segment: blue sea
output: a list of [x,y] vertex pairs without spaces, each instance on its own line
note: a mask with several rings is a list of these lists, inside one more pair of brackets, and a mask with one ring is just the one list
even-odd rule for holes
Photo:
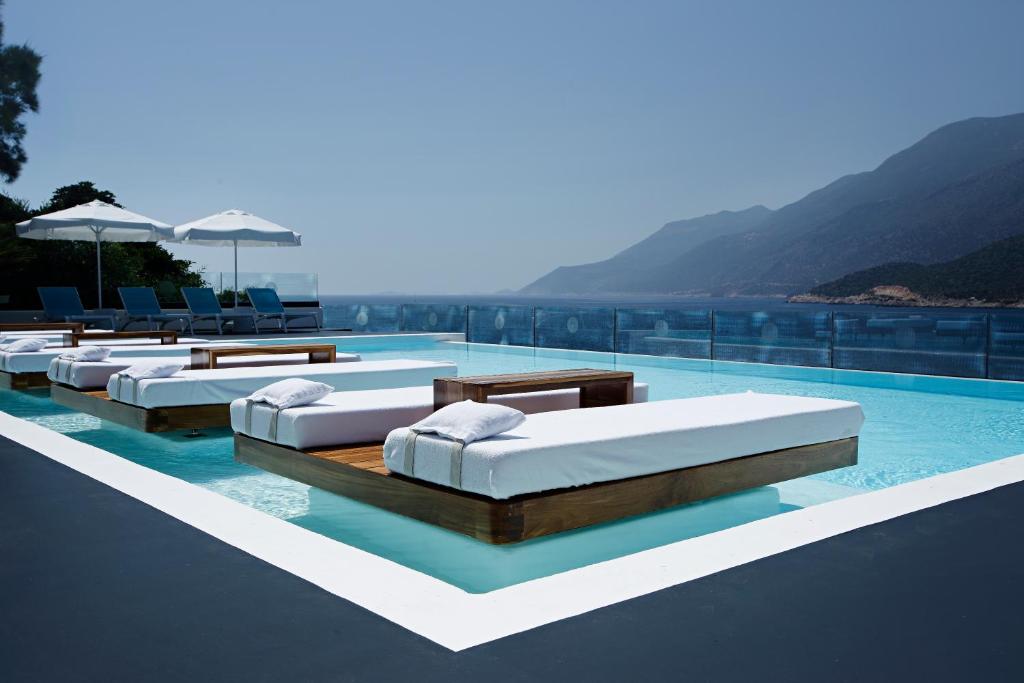
[[516,293],[498,294],[395,294],[338,295],[320,295],[320,301],[326,310],[333,306],[352,305],[438,304],[484,306],[513,305],[540,306],[652,307],[728,310],[816,310],[859,311],[882,310],[889,311],[923,311],[987,312],[999,309],[960,307],[953,308],[933,307],[910,307],[852,304],[790,303],[781,297],[700,297],[669,295],[624,295],[580,296],[529,296]]

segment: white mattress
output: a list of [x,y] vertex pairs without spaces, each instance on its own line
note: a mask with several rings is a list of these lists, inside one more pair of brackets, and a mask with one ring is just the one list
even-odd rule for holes
[[[12,373],[47,372],[52,360],[68,349],[64,347],[55,346],[45,348],[37,352],[8,353],[0,351],[0,370]],[[227,343],[212,343],[199,340],[200,344],[182,343],[174,345],[147,344],[143,345],[111,345],[111,357],[131,356],[151,358],[155,356],[188,356],[192,347],[227,345]],[[252,346],[252,344],[235,343],[231,346]],[[108,344],[95,344],[106,346]]]
[[[64,334],[74,332],[70,329],[64,330],[21,331],[0,332],[0,339],[7,338],[40,338],[57,341],[61,341]],[[110,333],[112,330],[90,329],[89,332],[106,333]]]
[[117,377],[110,377],[107,388],[112,398],[147,408],[213,404],[227,404],[236,399],[245,397],[262,387],[289,377],[299,377],[328,384],[334,387],[336,391],[347,391],[432,385],[434,378],[455,376],[457,368],[454,363],[411,360],[387,360],[352,363],[316,364],[292,366],[254,367],[208,370],[184,370],[171,377],[141,380],[133,397],[126,387],[126,395],[122,397],[117,386]]
[[498,499],[529,493],[634,477],[782,449],[857,436],[864,418],[859,404],[845,401],[747,392],[735,394],[546,413],[529,416],[522,426],[499,436],[469,444],[462,449],[461,468],[452,468],[453,442],[422,434],[416,441],[412,471],[407,471],[404,462],[407,428],[398,429],[388,435],[384,450],[385,465],[394,472]]
[[[235,432],[299,449],[383,441],[392,430],[415,423],[433,412],[433,389],[430,385],[406,388],[334,393],[312,404],[280,411],[277,420],[276,436],[270,439],[272,410],[267,404],[254,404],[249,429],[245,428],[246,401],[242,398],[231,403],[231,425]],[[492,402],[511,406],[529,414],[548,411],[579,408],[579,389],[560,390],[507,395],[492,397]],[[636,383],[634,390],[634,402],[646,402],[648,397],[648,384]]]
[[[134,339],[122,338],[115,338],[112,339],[80,340],[80,346],[104,346],[108,347],[125,346],[149,346],[153,345],[160,346],[162,340],[141,338]],[[211,343],[206,340],[197,338],[179,337],[177,345],[187,344],[191,347],[197,345],[208,345]],[[49,341],[47,348],[65,348],[62,337]],[[213,342],[218,344],[222,344],[225,342]]]
[[[57,358],[52,360],[47,371],[48,378],[53,382],[67,385],[80,389],[104,389],[112,375],[136,364],[178,360],[180,362],[189,360],[181,356],[149,357],[112,356],[102,361],[68,361]],[[264,354],[222,358],[218,360],[219,368],[250,367],[258,367],[305,364],[308,360],[308,354]],[[358,354],[346,354],[338,353],[335,362],[356,362],[362,360]]]

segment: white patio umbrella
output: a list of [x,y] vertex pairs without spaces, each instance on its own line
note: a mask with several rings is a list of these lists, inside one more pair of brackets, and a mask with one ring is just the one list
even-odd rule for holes
[[174,239],[172,226],[98,200],[84,204],[35,217],[16,224],[16,233],[19,237],[42,240],[95,241],[97,273],[98,307],[102,309],[102,272],[100,242],[142,242]]
[[238,306],[238,247],[301,246],[301,235],[297,232],[241,210],[233,209],[177,226],[174,230],[174,240],[184,244],[194,244],[208,246],[234,246],[234,292],[235,306]]

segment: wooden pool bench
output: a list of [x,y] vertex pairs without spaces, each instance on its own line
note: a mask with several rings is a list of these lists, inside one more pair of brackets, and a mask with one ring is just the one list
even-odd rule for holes
[[63,347],[78,347],[85,343],[108,340],[133,339],[158,339],[161,345],[172,345],[178,343],[178,332],[170,330],[159,330],[155,331],[129,331],[107,332],[83,331],[63,334]]
[[307,364],[336,362],[337,347],[332,344],[283,344],[281,345],[265,345],[238,347],[226,346],[192,347],[190,354],[190,369],[218,369],[220,359],[250,355],[278,355],[301,354],[307,355]]

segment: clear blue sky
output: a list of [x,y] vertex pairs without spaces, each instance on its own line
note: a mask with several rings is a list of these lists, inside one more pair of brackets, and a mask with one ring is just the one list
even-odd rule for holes
[[[243,0],[105,1],[8,0],[4,10],[8,42],[27,42],[44,55],[40,113],[27,118],[29,162],[9,193],[40,203],[56,186],[88,179],[113,192],[129,208],[175,224],[229,208],[242,208],[303,232],[305,246],[299,249],[250,249],[241,253],[242,270],[318,271],[322,293],[468,293],[520,287],[557,265],[601,260],[672,220],[760,203],[777,208],[845,173],[868,169],[938,126],[961,118],[1024,112],[1024,2],[1007,1],[793,2],[308,2]],[[177,247],[179,253],[213,270],[230,269],[230,250]]]

